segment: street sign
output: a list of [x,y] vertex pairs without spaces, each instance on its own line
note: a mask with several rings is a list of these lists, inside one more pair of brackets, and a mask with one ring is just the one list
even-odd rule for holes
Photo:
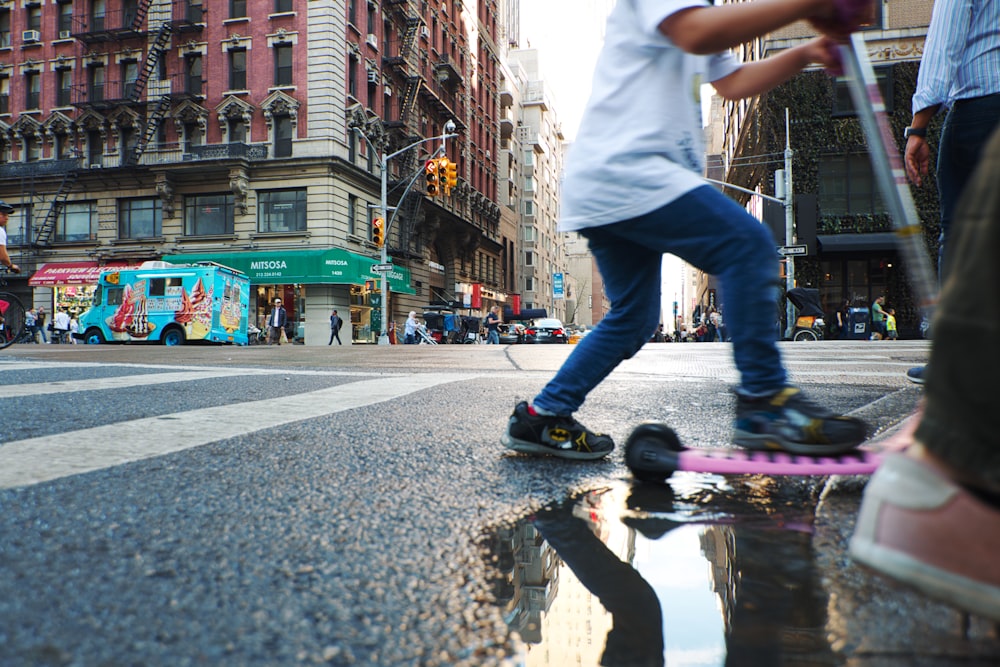
[[377,264],[373,265],[371,270],[376,273],[384,273],[392,271],[395,266],[391,263],[386,263],[384,264]]
[[801,255],[803,256],[808,254],[808,245],[790,245],[788,246],[778,246],[777,249],[778,253],[784,256],[796,256]]

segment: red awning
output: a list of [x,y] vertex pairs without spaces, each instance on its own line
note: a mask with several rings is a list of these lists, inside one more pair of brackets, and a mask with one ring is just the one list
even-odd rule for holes
[[95,262],[66,262],[64,263],[47,263],[41,266],[29,279],[29,286],[49,286],[73,284],[96,284],[101,272],[113,268],[121,268],[128,265],[124,263],[110,263],[106,265],[99,265]]

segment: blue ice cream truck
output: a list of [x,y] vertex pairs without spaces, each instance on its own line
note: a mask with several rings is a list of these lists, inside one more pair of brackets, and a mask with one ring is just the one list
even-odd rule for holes
[[110,342],[157,342],[172,346],[194,341],[243,345],[249,343],[247,334],[250,284],[247,276],[233,269],[210,262],[175,264],[152,260],[137,267],[108,269],[100,275],[90,308],[79,316],[76,338],[90,344]]

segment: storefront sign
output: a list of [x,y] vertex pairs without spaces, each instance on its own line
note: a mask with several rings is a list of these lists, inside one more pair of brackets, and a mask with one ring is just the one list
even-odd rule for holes
[[104,265],[99,265],[95,262],[67,262],[63,263],[45,263],[29,278],[29,285],[33,287],[64,285],[75,285],[96,284],[101,273],[106,270],[125,267],[129,265],[123,262]]
[[389,280],[390,290],[395,293],[414,294],[409,270],[403,267],[393,266],[391,271],[379,272],[374,269],[379,260],[361,255],[339,248],[331,248],[324,250],[305,250],[166,255],[163,259],[169,262],[213,261],[245,273],[253,285],[282,284],[335,284],[362,285],[367,280],[378,279],[384,276]]

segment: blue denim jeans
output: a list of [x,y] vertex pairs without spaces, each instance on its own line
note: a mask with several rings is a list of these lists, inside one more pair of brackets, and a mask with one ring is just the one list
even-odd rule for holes
[[633,356],[650,338],[658,327],[661,310],[661,278],[662,254],[672,254],[721,279],[727,328],[733,344],[734,360],[742,378],[738,392],[751,397],[774,394],[786,384],[786,375],[776,344],[776,287],[779,275],[778,254],[770,231],[731,199],[707,184],[652,213],[609,225],[582,230],[599,267],[612,308],[588,336],[584,336],[558,372],[533,401],[535,406],[557,414],[572,414],[582,405],[588,393],[624,360]]
[[957,101],[946,117],[941,136],[938,156],[937,173],[940,213],[940,228],[938,264],[940,281],[944,283],[951,261],[950,256],[946,254],[947,242],[951,234],[952,219],[961,196],[980,158],[982,151],[994,129],[1000,126],[1000,93]]

